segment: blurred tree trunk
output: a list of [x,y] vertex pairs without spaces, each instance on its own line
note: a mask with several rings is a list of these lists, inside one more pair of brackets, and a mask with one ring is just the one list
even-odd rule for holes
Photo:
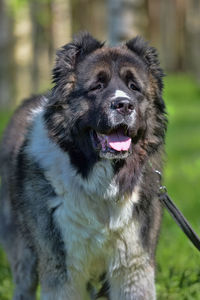
[[51,83],[51,71],[57,48],[69,41],[71,34],[71,20],[69,0],[45,0],[41,1],[37,0],[32,0],[24,3],[15,13],[16,24],[14,33],[16,38],[15,56],[17,67],[17,74],[16,78],[17,88],[17,102],[19,102],[23,99],[31,94],[35,94],[43,92],[49,88]]
[[184,0],[170,0],[166,1],[164,0],[160,0],[160,32],[161,54],[161,60],[164,67],[167,71],[175,71],[183,69],[184,43],[184,21],[185,5]]
[[185,64],[184,65],[185,55],[185,0],[148,0],[148,6],[149,28],[149,35],[151,42],[159,51],[161,59],[161,63],[165,70],[170,71],[184,70]]
[[51,80],[51,70],[55,56],[55,49],[63,45],[69,41],[71,33],[71,14],[70,9],[69,0],[47,0],[43,1],[39,0],[31,0],[30,3],[30,9],[32,25],[32,35],[33,53],[32,68],[33,88],[33,92],[35,93],[42,90],[42,91],[49,87]]
[[15,27],[14,32],[16,41],[15,46],[15,51],[16,73],[16,81],[17,93],[16,104],[20,103],[22,99],[29,96],[32,91],[32,78],[31,74],[32,54],[32,26],[30,18],[29,9],[29,5],[27,2],[15,12]]
[[106,36],[106,22],[105,18],[106,14],[106,5],[105,7],[106,0],[72,0],[71,2],[72,14],[72,33],[75,34],[80,31],[81,31],[87,30],[88,31],[97,38],[105,40]]
[[6,1],[0,0],[0,109],[11,108],[14,103],[16,98],[15,77],[16,66],[14,58],[14,46],[15,44],[13,32],[14,25],[13,18],[9,15],[7,10]]
[[147,17],[147,0],[108,0],[108,22],[109,40],[111,45],[114,45],[122,41],[132,38],[137,35],[141,35],[146,37],[147,33],[148,22]]
[[177,59],[177,29],[176,22],[177,18],[176,13],[176,0],[161,0],[160,3],[160,25],[161,53],[161,57],[162,65],[164,66],[165,70],[172,71],[176,69]]
[[[52,4],[53,25],[54,48],[56,48],[54,50],[70,41],[71,37],[72,29],[72,24],[71,9],[70,0],[54,0]],[[54,51],[53,57],[55,57],[55,53]]]
[[199,59],[200,53],[200,1],[198,0],[192,0],[188,1],[188,0],[186,2],[186,54],[185,58],[186,60],[187,68],[194,73],[199,83],[200,83],[200,57]]
[[32,25],[32,37],[33,49],[32,70],[33,90],[36,94],[40,89],[44,89],[48,78],[50,81],[49,66],[51,65],[54,41],[52,31],[52,0],[41,1],[39,0],[31,0],[30,3],[30,9]]
[[161,35],[160,24],[160,0],[148,0],[148,26],[148,34],[149,40],[150,40],[152,45],[158,49],[160,53],[161,48],[160,33]]

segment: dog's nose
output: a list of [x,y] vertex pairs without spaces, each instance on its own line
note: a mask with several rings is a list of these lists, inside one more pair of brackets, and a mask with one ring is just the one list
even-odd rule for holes
[[134,109],[134,106],[128,99],[124,98],[125,99],[122,98],[118,99],[117,101],[117,99],[113,102],[112,102],[111,106],[112,108],[117,110],[120,114],[127,115],[132,113]]

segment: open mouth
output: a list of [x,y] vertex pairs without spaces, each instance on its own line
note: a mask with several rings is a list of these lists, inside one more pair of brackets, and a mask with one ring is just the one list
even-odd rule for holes
[[91,135],[94,147],[95,147],[98,152],[99,150],[100,157],[115,158],[124,158],[128,156],[130,154],[131,150],[131,145],[132,141],[130,137],[129,138],[127,129],[120,127],[115,129],[108,134],[101,134],[95,131],[96,130],[91,130]]

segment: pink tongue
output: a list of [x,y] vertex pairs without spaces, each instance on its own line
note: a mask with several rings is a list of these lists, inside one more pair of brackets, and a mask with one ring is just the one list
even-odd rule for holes
[[108,137],[107,141],[110,147],[117,151],[128,151],[130,147],[131,143],[131,138],[122,134],[120,131],[115,133],[114,133],[107,136]]

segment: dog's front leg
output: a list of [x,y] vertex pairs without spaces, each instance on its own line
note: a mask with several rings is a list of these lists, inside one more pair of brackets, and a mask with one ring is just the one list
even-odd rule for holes
[[87,286],[84,280],[79,276],[78,281],[77,278],[72,278],[68,277],[65,282],[57,284],[52,282],[52,284],[45,284],[47,283],[42,284],[41,291],[41,300],[90,300],[89,295],[87,290]]
[[73,288],[69,286],[62,286],[60,287],[54,288],[50,290],[41,292],[41,300],[89,300],[88,295],[86,295],[86,292],[82,290],[78,290]]
[[154,300],[156,299],[154,279],[154,268],[148,263],[143,263],[139,265],[133,265],[129,267],[121,266],[110,273],[109,284],[110,282],[110,298],[108,299],[115,300]]

